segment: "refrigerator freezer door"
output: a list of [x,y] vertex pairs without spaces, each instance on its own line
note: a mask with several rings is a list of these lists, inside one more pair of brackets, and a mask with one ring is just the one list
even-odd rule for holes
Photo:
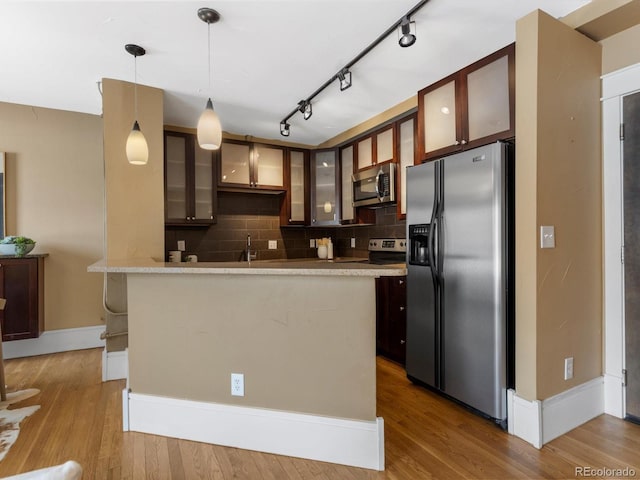
[[504,230],[505,224],[503,174],[504,144],[497,143],[458,154],[444,159],[442,238],[443,272],[443,320],[442,324],[443,352],[443,392],[496,419],[506,419],[506,321],[504,257]]
[[[407,285],[407,330],[406,367],[407,375],[432,386],[436,386],[436,380],[435,291],[430,266],[408,264]],[[407,202],[407,239],[409,239],[408,225],[427,224],[431,221],[435,192],[435,163],[427,163],[421,165],[407,168],[406,172]]]

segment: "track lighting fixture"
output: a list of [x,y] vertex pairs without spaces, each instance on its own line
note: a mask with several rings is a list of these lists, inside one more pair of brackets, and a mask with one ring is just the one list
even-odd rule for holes
[[298,109],[303,115],[303,119],[308,120],[312,115],[312,106],[310,101],[308,100],[302,100],[297,104],[299,105]]
[[128,53],[134,56],[134,124],[126,142],[126,155],[130,164],[137,165],[143,165],[147,163],[148,159],[148,145],[137,120],[138,116],[137,103],[137,57],[145,55],[145,49],[135,44],[126,44],[125,49]]
[[280,123],[280,134],[287,137],[290,135],[290,127],[288,120],[298,112],[302,113],[305,120],[307,120],[311,117],[312,113],[311,101],[320,93],[336,80],[339,81],[340,90],[343,91],[352,86],[352,75],[349,69],[354,65],[397,29],[398,33],[398,39],[400,47],[408,47],[414,44],[416,39],[415,21],[411,21],[411,17],[426,4],[429,0],[420,0],[414,7],[392,25],[353,59],[321,86],[305,100],[300,101],[295,109],[290,112]]
[[405,16],[402,20],[400,25],[399,40],[399,45],[402,47],[408,47],[414,44],[416,40],[415,29],[415,22],[410,21],[409,17]]
[[220,121],[218,115],[214,110],[211,98],[211,24],[219,21],[220,17],[218,12],[209,8],[200,8],[198,11],[198,17],[208,25],[208,43],[209,97],[204,110],[199,119],[197,126],[197,137],[199,146],[206,150],[216,150],[220,148],[222,137],[222,131]]
[[350,71],[346,68],[343,68],[337,75],[340,85],[340,90],[343,91],[351,87],[352,83],[352,75]]

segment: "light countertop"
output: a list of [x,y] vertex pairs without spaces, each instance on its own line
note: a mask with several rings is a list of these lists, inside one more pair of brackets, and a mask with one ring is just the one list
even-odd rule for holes
[[378,265],[360,263],[355,259],[346,258],[331,260],[324,260],[309,258],[277,260],[261,260],[249,262],[217,262],[179,263],[157,262],[152,259],[135,259],[99,261],[87,267],[89,272],[96,272],[144,274],[164,274],[263,275],[331,276],[355,276],[364,277],[399,276],[406,275],[406,264]]

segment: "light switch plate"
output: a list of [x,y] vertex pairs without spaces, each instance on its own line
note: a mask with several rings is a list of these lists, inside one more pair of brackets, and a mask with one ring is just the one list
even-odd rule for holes
[[277,240],[269,240],[268,243],[268,249],[273,250],[277,249]]
[[310,239],[310,248],[314,248],[316,247],[315,240],[316,239]]
[[185,241],[183,240],[178,240],[177,243],[177,249],[180,251],[184,251],[186,250]]
[[357,238],[353,237],[351,239],[350,245],[351,243],[351,248],[355,248],[356,246],[356,239]]
[[555,248],[555,235],[554,226],[540,226],[540,248]]

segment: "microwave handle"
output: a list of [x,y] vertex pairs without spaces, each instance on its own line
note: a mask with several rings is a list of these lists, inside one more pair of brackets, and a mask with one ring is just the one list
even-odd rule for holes
[[379,201],[382,201],[382,197],[381,192],[379,187],[380,183],[380,178],[383,173],[382,169],[381,169],[377,172],[375,182],[375,190]]

